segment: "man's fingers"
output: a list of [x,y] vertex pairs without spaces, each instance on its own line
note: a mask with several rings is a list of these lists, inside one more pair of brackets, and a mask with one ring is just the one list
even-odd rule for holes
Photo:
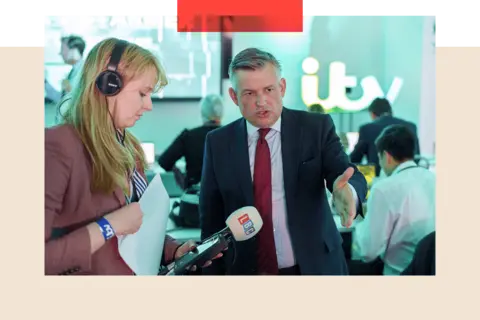
[[346,212],[346,223],[347,227],[350,227],[353,223],[353,221],[355,217],[355,210],[354,206],[350,206],[349,209],[350,210]]
[[336,181],[336,185],[337,187],[341,187],[348,183],[349,179],[351,178],[354,173],[354,169],[351,167],[350,167],[346,169],[342,175],[338,177]]
[[354,217],[355,217],[355,211],[351,209],[351,206],[347,205],[343,206],[341,206],[337,212],[338,212],[341,218],[341,222],[342,226],[346,227],[350,227],[352,225]]

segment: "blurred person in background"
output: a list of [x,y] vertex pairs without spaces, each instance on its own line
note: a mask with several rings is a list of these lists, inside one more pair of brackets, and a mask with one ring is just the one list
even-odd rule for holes
[[397,124],[406,126],[410,130],[411,130],[415,138],[415,149],[414,154],[419,155],[419,145],[417,133],[417,128],[415,124],[395,117],[393,116],[391,104],[386,98],[377,98],[373,100],[368,109],[372,122],[364,125],[360,127],[358,141],[350,155],[351,162],[356,163],[361,163],[364,156],[366,156],[368,163],[373,163],[376,167],[376,175],[379,176],[381,168],[379,164],[378,153],[375,145],[375,141],[383,130],[388,126]]
[[[110,38],[100,42],[90,52],[80,73],[78,85],[73,87],[69,107],[63,116],[61,125],[45,129],[45,274],[52,275],[133,275],[132,271],[119,254],[117,237],[135,233],[141,227],[143,214],[138,201],[148,186],[144,171],[146,167],[145,156],[138,140],[126,129],[132,127],[143,114],[152,108],[151,93],[167,85],[166,74],[159,61],[147,50],[126,41]],[[162,259],[163,265],[174,261],[194,248],[196,242],[188,241],[183,244],[166,235]]]
[[325,114],[325,111],[322,105],[318,104],[313,104],[308,107],[309,112],[324,114]]
[[220,127],[224,111],[224,106],[222,97],[214,94],[209,94],[199,102],[200,112],[203,123],[202,125],[192,129],[184,129],[176,138],[172,143],[160,156],[158,160],[159,165],[166,171],[178,170],[175,165],[178,160],[185,157],[186,167],[184,181],[179,181],[181,187],[185,189],[200,182],[203,162],[204,147],[206,135],[211,131]]
[[62,116],[66,111],[70,104],[66,102],[70,99],[70,94],[73,87],[77,85],[84,61],[83,56],[85,51],[86,45],[85,41],[81,37],[74,35],[61,37],[61,47],[60,54],[65,64],[72,66],[66,78],[62,80],[61,91],[59,95],[60,98],[58,102],[56,121],[58,125],[62,120]]
[[[173,171],[178,185],[185,191],[179,202],[174,203],[174,209],[179,206],[178,215],[172,211],[171,218],[177,227],[182,227],[199,228],[198,198],[199,184],[201,179],[206,135],[211,131],[220,127],[222,118],[224,113],[224,104],[221,96],[214,94],[209,94],[202,99],[199,104],[201,117],[203,122],[201,126],[191,129],[184,129],[158,159],[159,165],[166,171]],[[175,163],[181,158],[185,158],[186,168],[186,172],[182,173]]]
[[[57,104],[61,101],[62,96],[61,92],[57,91],[51,84],[47,79],[47,76],[45,76],[44,81],[45,101],[46,103],[50,103]],[[47,71],[45,69],[45,75],[47,75]]]
[[75,84],[78,79],[78,75],[82,69],[83,61],[83,57],[86,46],[84,39],[79,36],[73,35],[68,36],[61,38],[61,49],[60,54],[65,63],[72,66],[70,71],[67,76],[62,82],[62,96],[63,96],[71,92],[72,88]]
[[367,200],[367,208],[368,212],[362,222],[358,223],[354,231],[353,249],[361,260],[351,262],[349,266],[351,275],[383,274],[388,275],[398,275],[408,266],[412,259],[417,245],[421,239],[435,230],[435,199],[436,181],[435,174],[428,170],[419,166],[413,161],[415,150],[416,138],[408,127],[401,125],[392,125],[384,129],[376,141],[376,145],[379,155],[380,165],[387,177],[374,184]]
[[[308,107],[308,111],[314,113],[326,114],[325,110],[321,104],[315,103],[317,104],[313,104]],[[343,146],[344,146],[344,150],[347,152],[348,151],[349,145],[348,139],[346,133],[342,132],[339,132],[337,133]]]

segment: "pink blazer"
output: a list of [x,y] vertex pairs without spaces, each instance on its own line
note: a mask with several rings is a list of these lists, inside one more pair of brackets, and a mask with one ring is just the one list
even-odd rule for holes
[[[100,217],[125,205],[126,200],[120,187],[111,194],[92,193],[91,189],[92,169],[90,157],[83,144],[73,127],[65,125],[45,129],[45,275],[133,275],[118,253],[116,237],[112,238],[93,254],[90,253],[90,239],[86,226]],[[175,251],[180,243],[167,235],[165,242],[163,261],[166,265],[173,260]],[[145,174],[138,169],[140,173]]]

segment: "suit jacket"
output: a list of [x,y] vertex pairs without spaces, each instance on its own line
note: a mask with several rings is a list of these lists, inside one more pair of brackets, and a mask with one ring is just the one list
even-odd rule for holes
[[[319,274],[343,275],[348,273],[342,246],[342,240],[333,218],[325,191],[325,179],[331,191],[335,179],[351,166],[338,137],[330,115],[316,114],[282,108],[281,135],[284,183],[287,212],[287,218],[294,254],[302,274],[321,275]],[[247,138],[246,121],[242,118],[228,125],[209,133],[206,140],[203,173],[200,196],[200,209],[202,238],[207,237],[225,227],[225,220],[232,212],[241,207],[254,205],[253,186],[250,170]],[[236,242],[222,258],[214,261],[211,267],[204,269],[204,273],[217,274],[252,275],[257,273],[256,258],[256,241],[255,237],[247,241]],[[365,198],[367,187],[366,181],[362,174],[355,167],[355,172],[349,182],[356,189],[360,205]],[[358,206],[358,214],[362,213],[362,205]]]
[[[94,254],[90,254],[90,238],[86,226],[106,214],[116,210],[125,205],[125,196],[119,186],[111,195],[91,192],[92,172],[91,158],[73,127],[65,125],[45,129],[45,274],[50,275],[127,275],[132,273],[118,254],[116,237],[109,240]],[[174,253],[180,243],[167,236],[164,251],[164,263],[173,260]]]
[[436,246],[435,243],[436,235],[435,231],[428,235],[423,238],[418,244],[416,248],[414,256],[411,262],[407,268],[400,275],[420,275],[424,276],[436,274],[436,257],[435,250]]
[[381,169],[379,165],[378,153],[374,142],[385,128],[391,125],[405,125],[413,132],[416,138],[416,149],[415,154],[419,154],[419,145],[417,132],[417,128],[415,124],[392,116],[381,116],[373,121],[360,127],[359,132],[359,137],[358,142],[350,155],[350,160],[354,163],[361,163],[363,157],[366,156],[369,163],[375,164],[377,177],[379,174]]

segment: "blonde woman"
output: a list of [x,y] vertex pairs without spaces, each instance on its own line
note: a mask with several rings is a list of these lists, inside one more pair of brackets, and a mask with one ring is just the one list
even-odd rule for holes
[[[152,53],[134,44],[111,38],[98,43],[87,56],[77,86],[73,90],[61,125],[45,130],[45,273],[49,275],[133,275],[132,271],[122,259],[118,251],[117,236],[135,233],[141,226],[142,214],[138,201],[148,185],[143,171],[146,167],[145,158],[138,140],[125,129],[133,126],[144,113],[152,109],[151,93],[167,85],[165,70]],[[192,240],[181,244],[167,235],[163,253],[163,263],[168,264],[194,248],[195,244]]]

